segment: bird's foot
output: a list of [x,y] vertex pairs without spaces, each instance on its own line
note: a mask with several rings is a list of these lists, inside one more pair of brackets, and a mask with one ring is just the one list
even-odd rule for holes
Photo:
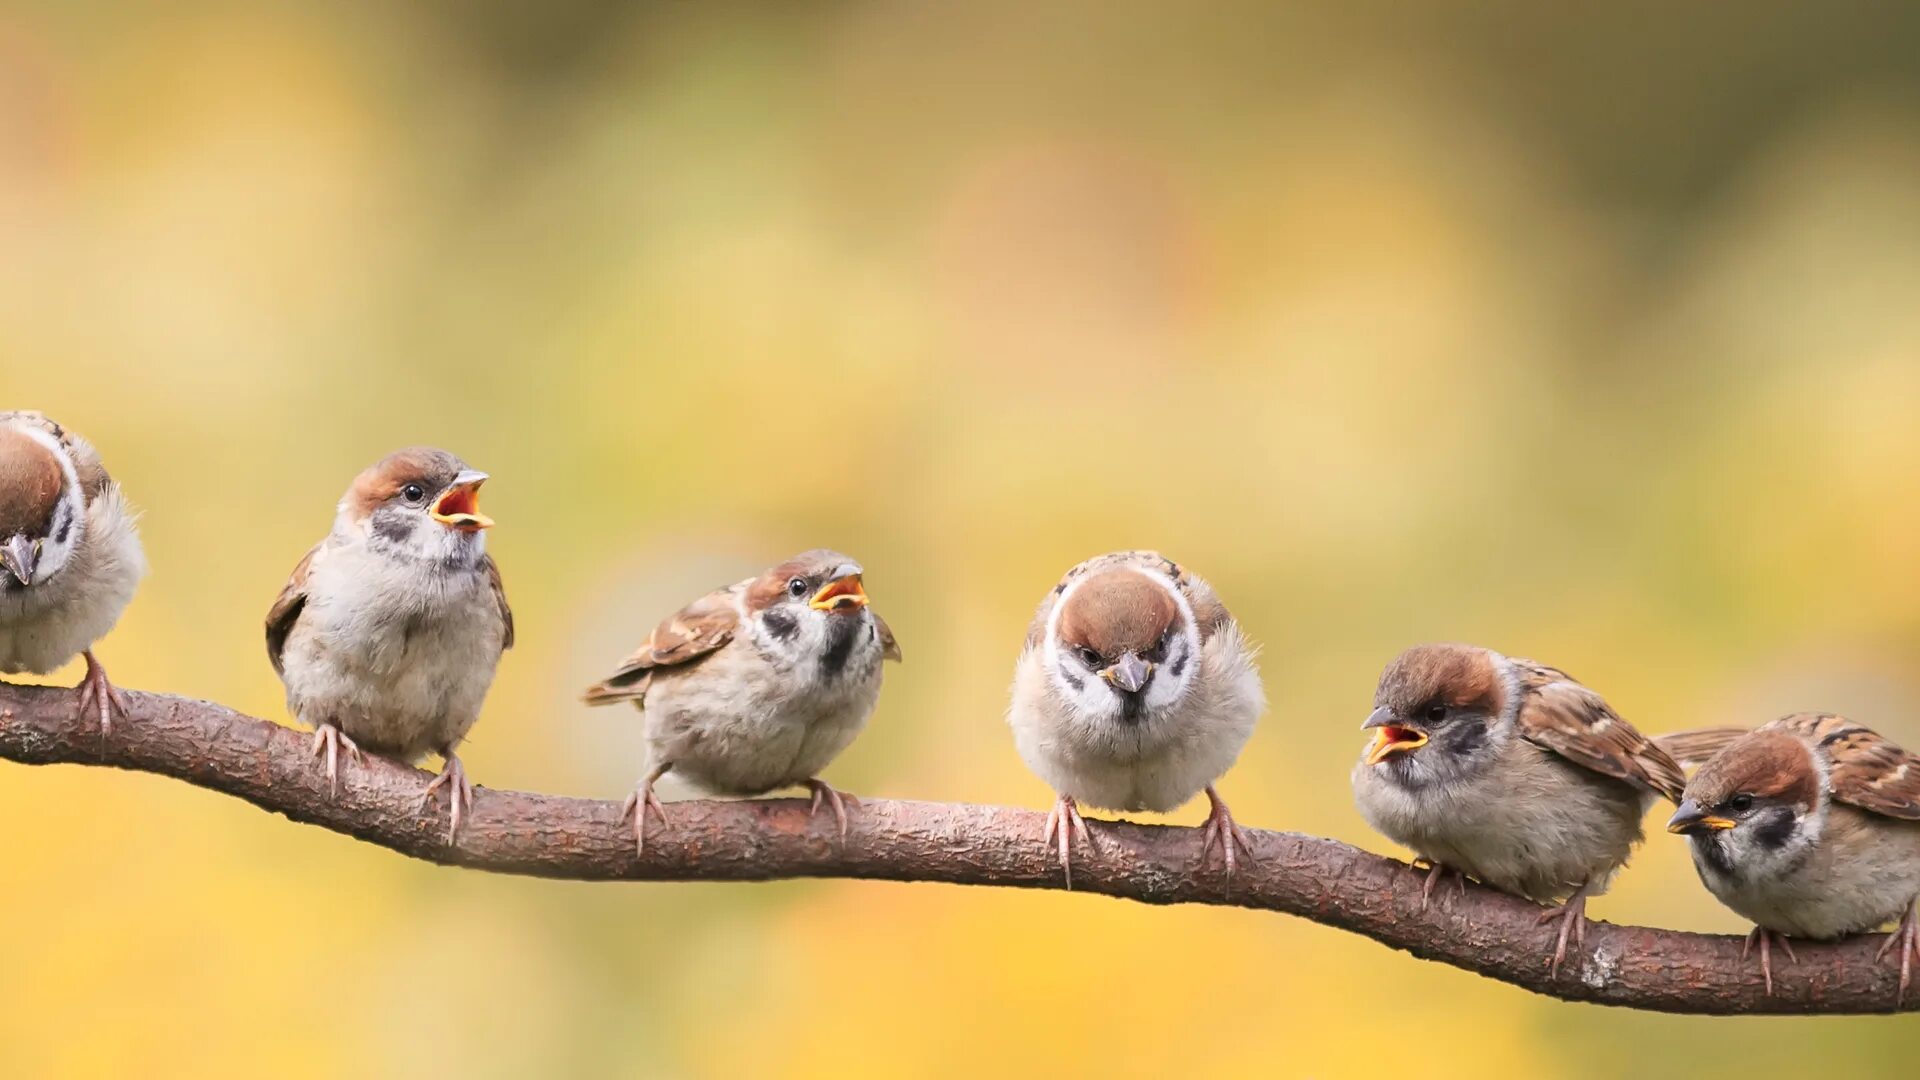
[[1914,963],[1920,959],[1920,916],[1914,905],[1910,905],[1896,930],[1889,935],[1876,955],[1876,962],[1884,962],[1889,952],[1895,952],[1900,965],[1900,974],[1896,1002],[1896,1007],[1904,1007],[1905,998],[1911,985]]
[[1773,993],[1773,981],[1771,965],[1771,947],[1773,942],[1777,940],[1787,955],[1790,962],[1797,964],[1797,958],[1794,953],[1789,939],[1784,934],[1778,934],[1756,925],[1743,944],[1741,958],[1744,963],[1757,940],[1766,996],[1771,997]]
[[856,807],[860,804],[855,797],[839,792],[824,781],[817,778],[810,778],[805,782],[812,794],[809,815],[810,820],[818,814],[824,802],[830,806],[837,825],[838,833],[842,843],[846,839],[848,828],[848,819],[846,804],[851,803]]
[[1459,897],[1464,898],[1466,894],[1466,876],[1464,872],[1434,860],[1428,860],[1428,869],[1421,892],[1421,910],[1425,911],[1428,907],[1436,887],[1446,877],[1452,877],[1457,884]]
[[84,719],[91,713],[97,713],[103,738],[111,734],[112,722],[115,717],[127,718],[128,710],[123,696],[111,683],[104,668],[90,650],[83,652],[86,670],[78,687],[79,716]]
[[623,806],[623,820],[630,816],[633,821],[633,832],[636,844],[636,855],[643,857],[647,814],[650,810],[657,816],[662,827],[669,826],[669,820],[664,807],[654,791],[655,782],[667,771],[668,766],[660,766],[651,771],[628,797]]
[[1559,927],[1554,950],[1549,959],[1550,978],[1557,979],[1559,969],[1566,960],[1570,940],[1579,948],[1584,949],[1584,937],[1586,925],[1585,911],[1587,887],[1583,884],[1563,905],[1543,913],[1537,921],[1537,926],[1559,920]]
[[1060,795],[1048,815],[1043,836],[1043,845],[1053,845],[1057,841],[1057,849],[1068,889],[1072,888],[1071,865],[1071,842],[1076,839],[1085,844],[1089,851],[1097,855],[1098,849],[1093,836],[1072,797]]
[[454,845],[463,820],[471,811],[473,796],[473,786],[467,777],[462,764],[456,755],[448,751],[444,756],[443,770],[426,786],[419,809],[424,812],[433,805],[437,791],[444,786],[450,795],[450,822],[447,838],[449,846]]
[[315,730],[310,757],[324,757],[324,768],[329,784],[330,796],[338,797],[339,761],[342,748],[356,765],[364,762],[362,752],[355,742],[333,723],[322,723]]
[[1226,879],[1231,879],[1237,867],[1239,856],[1250,854],[1245,833],[1233,820],[1228,807],[1211,784],[1204,789],[1210,803],[1210,812],[1202,826],[1201,849],[1201,862],[1203,867],[1208,864],[1212,850],[1217,845],[1221,850]]

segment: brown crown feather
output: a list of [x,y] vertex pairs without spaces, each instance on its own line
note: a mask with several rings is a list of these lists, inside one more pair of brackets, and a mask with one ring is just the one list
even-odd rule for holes
[[1394,660],[1381,675],[1375,702],[1403,717],[1414,717],[1429,704],[1438,702],[1455,707],[1479,707],[1496,716],[1504,707],[1505,689],[1492,653],[1479,647],[1456,644],[1436,644],[1411,647]]
[[813,549],[795,556],[769,569],[748,583],[744,604],[749,612],[760,612],[785,598],[788,583],[796,577],[807,580],[814,589],[827,584],[825,576],[840,566],[859,565],[857,561],[839,552],[828,549]]
[[1702,767],[1687,786],[1685,795],[1703,808],[1712,808],[1740,793],[1810,808],[1818,804],[1820,780],[1812,749],[1803,740],[1784,731],[1763,729],[1740,739]]
[[1115,658],[1130,650],[1137,654],[1152,650],[1169,630],[1180,622],[1180,608],[1167,589],[1135,571],[1115,568],[1090,576],[1068,597],[1059,619],[1059,636],[1070,648],[1092,648],[1104,657]]
[[32,536],[41,535],[48,527],[65,485],[65,474],[56,455],[47,446],[24,432],[0,423],[0,537],[23,533]]
[[364,518],[392,498],[409,483],[418,483],[431,492],[437,492],[449,485],[465,466],[460,459],[447,451],[429,447],[412,447],[392,453],[358,475],[350,487],[347,500],[356,517]]

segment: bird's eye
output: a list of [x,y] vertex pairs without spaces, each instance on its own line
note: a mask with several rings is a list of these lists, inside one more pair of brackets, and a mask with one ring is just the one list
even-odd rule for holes
[[1447,707],[1440,703],[1435,703],[1428,706],[1425,711],[1425,719],[1432,724],[1437,724],[1445,720],[1447,716]]
[[1101,664],[1102,658],[1099,652],[1089,647],[1083,647],[1078,650],[1078,654],[1083,663],[1090,668],[1098,668]]
[[1736,813],[1743,813],[1751,809],[1753,802],[1753,797],[1746,793],[1740,793],[1735,795],[1727,801],[1728,808]]
[[787,590],[792,597],[797,598],[804,596],[808,590],[807,581],[801,577],[794,577],[787,584]]
[[415,483],[409,483],[402,488],[402,495],[408,502],[419,503],[425,499],[426,493],[422,485]]

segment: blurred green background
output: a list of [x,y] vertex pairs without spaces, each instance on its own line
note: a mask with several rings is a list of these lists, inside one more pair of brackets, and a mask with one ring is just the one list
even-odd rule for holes
[[[495,475],[485,500],[521,632],[465,757],[480,784],[621,798],[639,767],[638,718],[575,699],[674,605],[814,544],[852,551],[905,648],[870,730],[827,774],[854,793],[1045,806],[999,717],[1031,606],[1070,563],[1118,546],[1158,546],[1208,575],[1264,647],[1272,710],[1223,790],[1245,823],[1319,833],[1389,852],[1352,810],[1346,780],[1378,668],[1407,643],[1462,638],[1569,667],[1649,731],[1833,708],[1920,745],[1920,60],[1920,14],[1885,3],[1347,5],[391,3],[0,3],[0,404],[43,409],[91,436],[140,505],[154,572],[101,655],[121,684],[207,697],[284,720],[259,620],[354,472],[399,444],[442,443]],[[1920,1019],[1697,1021],[1559,1004],[1283,916],[990,890],[830,882],[744,886],[564,884],[436,869],[153,776],[0,765],[0,1072],[17,1077],[194,1071],[209,1075],[985,1075],[1558,1076],[1911,1073]],[[1705,931],[1744,929],[1700,889],[1680,843],[1658,832],[1596,915]]]

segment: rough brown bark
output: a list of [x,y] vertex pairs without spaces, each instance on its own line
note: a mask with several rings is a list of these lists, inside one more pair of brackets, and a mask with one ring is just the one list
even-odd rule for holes
[[[480,788],[456,847],[445,844],[444,804],[422,812],[425,772],[375,758],[348,768],[336,799],[309,753],[309,736],[208,702],[127,691],[131,715],[106,736],[78,715],[72,690],[0,685],[0,757],[27,764],[82,763],[153,772],[244,799],[264,809],[429,861],[487,871],[581,880],[750,881],[812,876],[1062,889],[1060,866],[1041,842],[1042,813],[1018,809],[872,799],[854,808],[846,841],[837,839],[828,814],[811,822],[803,800],[669,803],[670,826],[650,826],[645,859],[637,858],[619,803]],[[1832,945],[1798,944],[1798,963],[1776,963],[1774,997],[1765,996],[1757,963],[1741,961],[1741,939],[1594,922],[1586,945],[1553,980],[1545,966],[1554,928],[1536,925],[1540,907],[1472,885],[1462,896],[1450,883],[1435,891],[1433,905],[1421,911],[1421,872],[1327,839],[1248,829],[1251,857],[1229,884],[1215,868],[1198,868],[1198,829],[1094,822],[1100,853],[1075,858],[1074,889],[1155,904],[1204,903],[1274,910],[1361,934],[1390,946],[1557,998],[1668,1012],[1825,1014],[1895,1012],[1897,968],[1874,961],[1880,935]]]

